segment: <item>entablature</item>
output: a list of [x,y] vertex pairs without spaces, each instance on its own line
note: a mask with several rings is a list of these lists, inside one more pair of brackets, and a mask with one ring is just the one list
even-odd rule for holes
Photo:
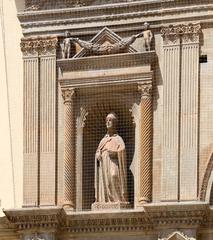
[[63,59],[57,60],[59,71],[59,81],[62,88],[71,87],[76,87],[80,88],[85,87],[91,87],[105,85],[128,84],[132,83],[136,83],[140,81],[147,82],[151,82],[153,74],[152,70],[151,65],[155,60],[155,51],[149,51],[151,52],[115,54],[113,55],[96,56],[81,58],[77,58]]

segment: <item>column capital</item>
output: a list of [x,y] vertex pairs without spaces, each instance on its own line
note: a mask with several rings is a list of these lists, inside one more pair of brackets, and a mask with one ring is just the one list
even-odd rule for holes
[[169,44],[173,43],[174,44],[178,44],[180,39],[181,38],[183,42],[187,41],[188,39],[193,42],[195,42],[199,40],[199,35],[201,31],[201,25],[198,23],[191,23],[187,24],[171,25],[162,27],[161,32],[164,42],[164,43]]
[[138,89],[141,93],[141,98],[147,98],[152,96],[152,85],[151,83],[147,84],[145,84],[139,83],[138,85]]
[[58,40],[57,36],[47,36],[43,37],[39,36],[40,37],[22,38],[21,41],[20,45],[21,51],[22,51],[24,56],[31,55],[36,55],[40,54],[41,55],[56,54],[56,49],[58,45]]
[[75,88],[65,88],[67,89],[62,89],[62,96],[64,100],[64,104],[67,103],[72,102],[75,95]]

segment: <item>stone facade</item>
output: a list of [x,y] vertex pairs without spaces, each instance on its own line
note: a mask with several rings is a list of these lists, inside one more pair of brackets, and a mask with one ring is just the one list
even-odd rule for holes
[[[212,225],[213,221],[212,201],[213,197],[213,132],[212,123],[213,115],[212,100],[213,54],[211,37],[213,30],[211,13],[213,6],[209,1],[166,1],[156,0],[152,1],[113,1],[114,4],[108,4],[103,1],[75,1],[43,1],[38,1],[26,1],[26,10],[18,14],[24,36],[21,42],[21,50],[23,54],[24,72],[24,200],[22,209],[5,209],[6,218],[1,219],[4,239],[44,239],[97,239],[192,240],[213,239]],[[127,143],[128,164],[128,179],[130,208],[122,209],[111,209],[107,207],[98,211],[90,210],[94,199],[93,180],[94,176],[94,155],[98,139],[100,140],[102,126],[100,120],[110,110],[116,111],[123,119],[119,130]],[[111,54],[95,54],[87,48],[110,49],[133,38],[143,31],[144,34],[127,45],[124,51]],[[144,22],[148,22],[153,36],[150,51],[145,46]],[[62,52],[66,31],[69,31],[70,58],[63,58]],[[83,45],[78,44],[79,38]]]

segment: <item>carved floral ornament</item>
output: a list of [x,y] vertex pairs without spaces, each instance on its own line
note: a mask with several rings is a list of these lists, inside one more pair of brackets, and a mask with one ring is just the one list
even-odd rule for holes
[[166,42],[170,40],[172,42],[176,43],[181,36],[183,40],[183,41],[188,42],[186,41],[190,40],[193,42],[197,41],[199,39],[199,35],[201,31],[201,26],[199,23],[195,24],[190,23],[186,25],[184,24],[174,26],[172,25],[164,27],[161,29],[161,33],[163,38]]
[[31,53],[42,53],[51,52],[56,50],[58,44],[58,40],[57,37],[53,36],[49,37],[41,38],[42,37],[34,38],[24,38],[22,39],[20,44],[21,50],[24,54]]

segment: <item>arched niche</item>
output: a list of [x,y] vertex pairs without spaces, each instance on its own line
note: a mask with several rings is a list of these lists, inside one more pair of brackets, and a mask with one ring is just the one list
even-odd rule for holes
[[100,141],[106,133],[105,119],[108,113],[115,112],[118,117],[118,121],[117,130],[118,134],[122,137],[125,143],[126,148],[127,160],[127,173],[128,195],[128,200],[133,208],[134,204],[134,181],[132,165],[135,151],[135,124],[134,124],[130,109],[131,109],[133,102],[137,102],[137,93],[135,97],[130,93],[116,93],[112,91],[100,94],[96,94],[90,102],[88,108],[88,113],[83,132],[83,149],[82,172],[83,176],[82,193],[82,209],[87,210],[91,208],[91,205],[94,201],[94,181],[95,163],[94,158],[97,147]]
[[205,201],[213,204],[213,171],[213,153],[211,153],[209,157],[208,163],[206,169],[202,183],[202,184],[200,192],[200,199],[201,201]]

